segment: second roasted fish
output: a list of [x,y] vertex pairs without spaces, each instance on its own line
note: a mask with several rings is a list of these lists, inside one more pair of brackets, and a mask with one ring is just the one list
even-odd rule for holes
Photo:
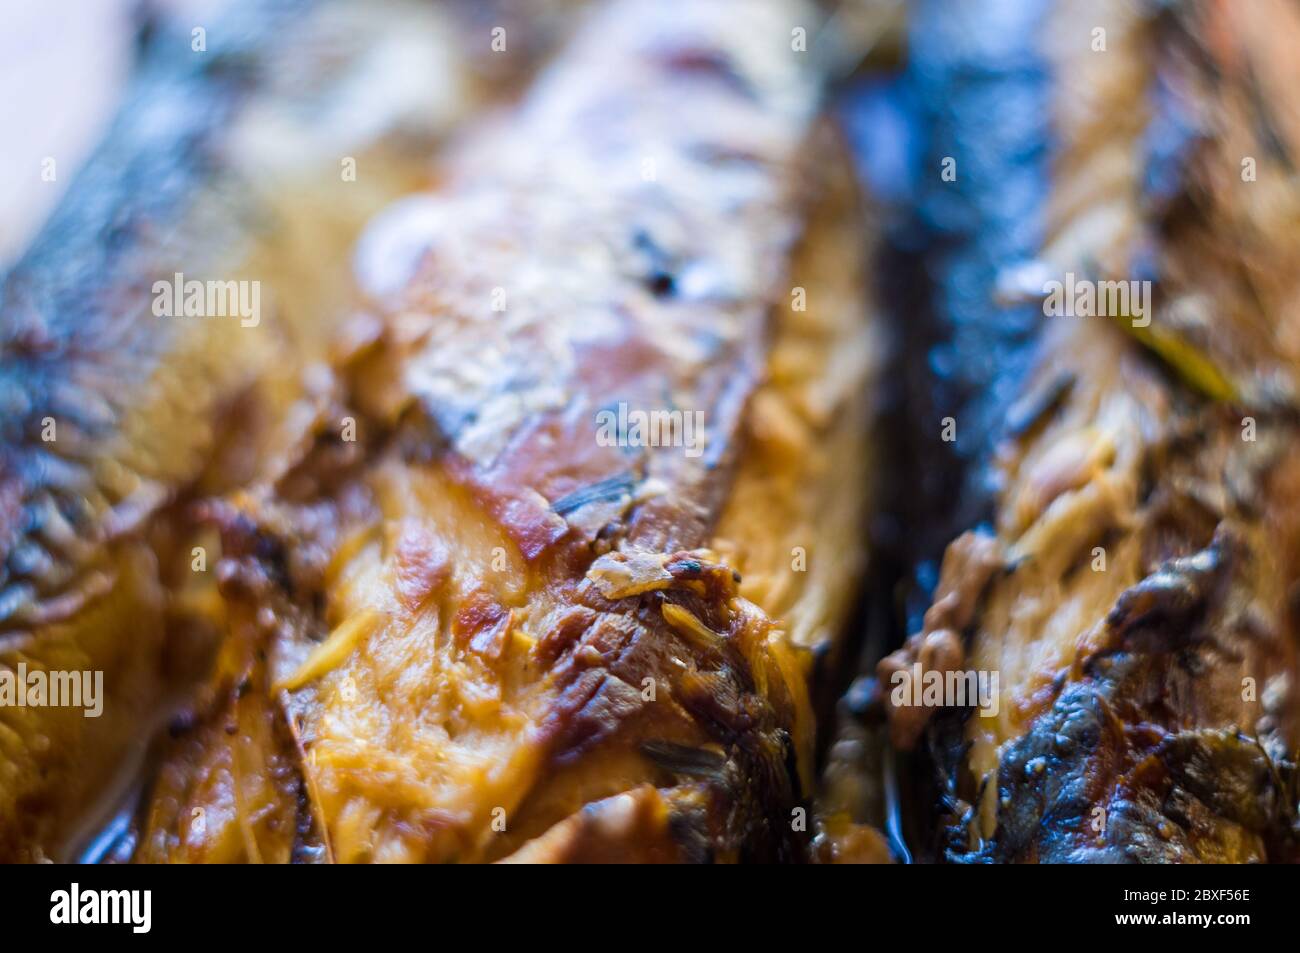
[[463,142],[434,197],[407,200],[365,242],[386,248],[385,226],[422,238],[406,272],[370,283],[370,310],[339,349],[345,396],[313,451],[279,481],[211,506],[229,557],[221,572],[229,635],[212,693],[164,757],[140,827],[137,859],[530,860],[799,860],[805,851],[814,729],[807,688],[815,649],[832,647],[848,616],[865,502],[865,426],[872,347],[864,297],[862,229],[850,175],[835,137],[814,120],[822,72],[790,39],[816,22],[813,8],[780,0],[747,3],[743,19],[725,2],[666,4],[624,0],[598,14],[503,125]]

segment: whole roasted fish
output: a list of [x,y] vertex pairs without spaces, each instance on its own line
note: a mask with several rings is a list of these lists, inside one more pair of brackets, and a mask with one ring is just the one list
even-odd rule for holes
[[805,855],[814,734],[808,684],[816,655],[834,651],[861,567],[872,334],[865,291],[862,219],[841,145],[815,115],[826,66],[797,41],[819,22],[814,8],[786,0],[674,3],[620,0],[598,12],[510,114],[466,137],[445,163],[438,192],[405,200],[378,220],[357,253],[368,304],[337,346],[341,396],[307,456],[276,479],[209,504],[225,541],[221,594],[227,636],[210,693],[167,749],[137,826],[135,860],[798,860]]
[[[1044,302],[1032,369],[988,443],[995,504],[992,527],[960,536],[947,550],[930,607],[908,644],[878,669],[896,747],[908,749],[924,741],[939,775],[935,811],[942,823],[934,852],[957,861],[1273,861],[1295,854],[1296,636],[1292,583],[1296,576],[1295,422],[1254,369],[1291,362],[1269,337],[1285,334],[1286,310],[1264,299],[1238,296],[1209,335],[1198,335],[1179,301],[1227,299],[1238,252],[1212,248],[1217,222],[1254,216],[1258,197],[1246,189],[1207,196],[1198,183],[1218,167],[1219,144],[1181,140],[1177,161],[1162,162],[1170,94],[1203,117],[1236,127],[1244,101],[1231,82],[1200,90],[1188,81],[1187,35],[1135,5],[1060,3],[1044,9],[1039,54],[1047,70],[1055,148],[1038,258],[1005,270],[1003,287],[1040,301],[1050,280],[1070,271],[1084,284],[1117,280],[1155,283],[1155,295],[1119,312],[1057,314]],[[1177,15],[1205,47],[1232,57],[1217,75],[1232,76],[1239,54],[1267,71],[1269,45],[1250,5],[1204,4]],[[941,676],[940,707],[889,692],[917,668]],[[1252,260],[1253,282],[1283,287],[1291,274],[1278,254]],[[989,691],[954,700],[952,689],[981,684]]]

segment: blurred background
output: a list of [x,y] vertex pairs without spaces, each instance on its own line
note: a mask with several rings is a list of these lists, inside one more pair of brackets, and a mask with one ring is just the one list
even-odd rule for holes
[[[68,186],[74,169],[84,161],[105,131],[117,107],[132,68],[142,25],[162,14],[199,20],[218,13],[225,0],[82,0],[33,3],[22,0],[0,1],[0,87],[9,92],[0,102],[0,130],[4,145],[0,154],[0,270],[11,263]],[[32,173],[46,156],[57,156],[64,172],[43,188],[31,188]]]

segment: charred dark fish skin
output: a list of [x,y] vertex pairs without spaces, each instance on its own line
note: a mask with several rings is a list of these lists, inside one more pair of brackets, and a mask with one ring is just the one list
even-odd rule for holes
[[1287,861],[1295,857],[1295,811],[1285,798],[1295,771],[1291,763],[1276,764],[1253,739],[1229,730],[1202,729],[1168,734],[1153,729],[1144,736],[1127,729],[1124,696],[1136,689],[1123,670],[1142,667],[1143,661],[1130,658],[1095,683],[1076,683],[1065,689],[1051,711],[1003,754],[996,795],[1005,806],[999,811],[998,836],[974,851],[954,848],[948,859],[960,863],[1209,863]]
[[[922,0],[911,15],[909,66],[903,83],[919,114],[914,118],[922,156],[912,194],[913,219],[900,239],[920,242],[930,285],[919,290],[933,328],[928,339],[910,312],[904,322],[904,359],[919,364],[912,372],[923,380],[907,394],[916,428],[930,440],[917,455],[920,472],[905,482],[911,541],[910,562],[936,561],[956,529],[989,519],[994,485],[988,459],[1031,365],[1040,330],[1038,302],[1001,301],[999,281],[1035,254],[1043,231],[1043,201],[1047,191],[1050,132],[1048,66],[1035,40],[1051,7],[1046,1],[976,3]],[[943,442],[944,419],[956,420],[955,442]]]
[[[874,437],[894,464],[881,473],[879,513],[871,535],[878,620],[873,623],[875,653],[887,653],[902,632],[918,632],[936,584],[945,547],[960,531],[992,519],[997,485],[993,456],[1003,433],[1028,417],[1021,390],[1039,348],[1040,310],[1035,300],[1007,300],[1001,287],[1007,276],[1034,259],[1043,237],[1051,141],[1049,64],[1035,41],[1052,7],[1048,2],[965,3],[960,0],[923,0],[910,8],[908,68],[882,96],[874,92],[846,106],[865,186],[889,209],[878,276],[893,332],[889,373],[882,382],[883,425]],[[848,698],[878,695],[873,658],[841,706],[843,751],[862,750],[862,735],[876,737],[877,703],[862,710]],[[859,775],[852,786],[879,792],[882,767],[876,757],[835,767],[838,774]],[[903,818],[912,836],[927,842],[933,834],[929,818]],[[887,162],[895,149],[912,160],[899,167]],[[955,443],[943,438],[947,420],[955,421]],[[933,792],[925,788],[902,800],[929,800]]]
[[[1262,625],[1257,619],[1236,617],[1236,605],[1250,586],[1249,546],[1222,527],[1208,547],[1190,555],[1171,559],[1120,597],[1107,620],[1110,643],[1082,662],[1082,678],[1066,681],[1052,707],[1002,749],[996,780],[996,836],[983,840],[973,817],[952,827],[948,859],[958,862],[1210,863],[1288,861],[1296,857],[1295,767],[1287,737],[1295,721],[1284,700],[1234,706],[1232,694],[1240,686],[1230,678],[1210,679],[1206,672],[1238,662],[1251,643],[1276,637],[1264,631],[1251,632],[1242,643],[1229,633]],[[1284,644],[1277,659],[1264,658],[1242,669],[1269,683],[1290,665]]]

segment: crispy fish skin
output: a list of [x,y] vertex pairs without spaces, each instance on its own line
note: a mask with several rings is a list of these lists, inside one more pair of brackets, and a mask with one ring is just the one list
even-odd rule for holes
[[[429,145],[487,93],[505,94],[537,53],[499,57],[490,79],[456,52],[469,47],[446,11],[393,2],[358,8],[330,0],[247,0],[207,25],[207,50],[192,51],[187,23],[155,22],[137,75],[109,134],[33,246],[0,283],[0,667],[103,672],[103,714],[87,720],[79,709],[0,708],[0,858],[22,860],[69,857],[90,817],[106,807],[177,694],[207,668],[223,621],[211,569],[220,553],[215,535],[195,528],[188,502],[288,468],[307,442],[333,395],[311,370],[351,284],[346,269],[319,269],[319,261],[343,259],[365,219],[394,196],[424,183]],[[153,311],[154,281],[171,281],[178,271],[188,279],[261,282],[261,318],[166,316]],[[371,102],[367,89],[391,89],[396,78],[406,92]],[[209,569],[192,572],[195,544],[206,547]],[[358,163],[354,182],[340,175],[341,156]],[[333,109],[307,101],[327,90]]]
[[[1297,742],[1296,623],[1290,589],[1296,571],[1295,424],[1288,416],[1211,402],[1214,389],[1178,355],[1154,346],[1189,387],[1172,380],[1130,337],[1101,318],[1051,318],[1044,330],[1035,372],[1022,388],[997,458],[999,494],[992,533],[968,533],[949,547],[936,595],[920,632],[878,669],[885,679],[919,661],[940,672],[997,672],[1001,686],[995,710],[943,715],[904,706],[889,707],[895,740],[906,748],[924,737],[939,770],[946,858],[961,862],[1243,862],[1295,858],[1294,754]],[[1095,278],[1140,277],[1143,255],[1175,259],[1181,234],[1169,230],[1155,250],[1141,201],[1144,137],[1159,109],[1113,109],[1145,86],[1146,66],[1159,61],[1167,38],[1131,6],[1060,4],[1048,35],[1057,45],[1059,155],[1044,260]],[[1070,68],[1087,55],[1079,39],[1099,20],[1105,24],[1115,67]],[[1201,248],[1197,275],[1170,276],[1169,287],[1181,295],[1216,286],[1218,261]],[[1273,317],[1267,309],[1242,317],[1243,340],[1254,340],[1247,326]]]
[[[622,0],[595,17],[505,123],[464,142],[423,210],[428,250],[402,286],[379,295],[340,353],[346,400],[337,431],[273,487],[232,499],[222,519],[230,554],[224,601],[250,640],[260,622],[274,705],[285,708],[323,855],[334,861],[799,860],[807,837],[798,819],[811,768],[810,652],[845,611],[810,581],[807,609],[798,608],[801,581],[764,550],[762,521],[725,514],[737,484],[759,496],[790,467],[819,481],[813,504],[788,510],[800,521],[826,508],[852,521],[862,506],[856,481],[834,483],[829,462],[789,450],[860,415],[870,361],[858,267],[861,230],[833,142],[813,130],[819,75],[790,48],[791,29],[811,23],[812,9],[776,0],[745,5],[743,18],[730,3],[659,4]],[[686,417],[675,424],[679,445],[653,446],[626,431],[600,439],[600,421],[617,421],[624,409],[703,413],[705,440],[687,444]],[[163,823],[144,836],[139,860],[210,858],[213,837]],[[194,787],[176,816],[234,814],[229,793]],[[841,248],[846,272],[806,274],[812,248]],[[748,565],[769,577],[750,594],[785,613],[775,620],[742,594]],[[819,362],[839,350],[841,364],[822,393],[812,380]],[[808,292],[808,312],[782,310],[797,285]],[[193,759],[177,751],[168,766],[193,771]],[[834,444],[857,454],[856,439],[840,434]],[[767,394],[766,418],[755,415],[757,394]]]

